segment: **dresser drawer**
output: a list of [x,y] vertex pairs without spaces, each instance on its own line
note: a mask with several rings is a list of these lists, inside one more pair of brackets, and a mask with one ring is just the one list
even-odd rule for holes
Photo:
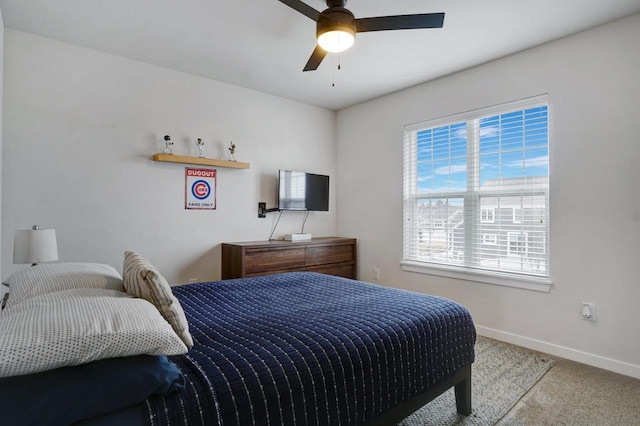
[[326,245],[310,246],[306,248],[306,266],[311,266],[347,262],[354,262],[354,244],[338,244],[336,245]]
[[288,269],[305,268],[305,247],[297,247],[297,248],[261,249],[248,249],[245,253],[245,272],[247,275],[252,274],[258,274],[269,271],[280,271]]
[[306,270],[310,272],[314,272],[331,275],[338,276],[346,278],[355,279],[355,264],[351,263],[341,264],[320,265],[307,267]]

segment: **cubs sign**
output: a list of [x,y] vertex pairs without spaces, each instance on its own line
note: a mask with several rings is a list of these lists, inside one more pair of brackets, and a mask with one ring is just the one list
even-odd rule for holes
[[212,210],[216,209],[216,170],[192,168],[185,168],[185,209],[199,209]]

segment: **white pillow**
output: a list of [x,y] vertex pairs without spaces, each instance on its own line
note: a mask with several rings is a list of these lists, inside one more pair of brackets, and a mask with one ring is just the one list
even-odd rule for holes
[[0,312],[0,377],[6,377],[34,373],[66,366],[78,365],[101,359],[147,354],[152,355],[174,355],[187,352],[187,348],[153,305],[143,299],[133,298],[125,293],[112,290],[98,289],[71,289],[35,296]]
[[124,291],[122,279],[117,270],[109,265],[93,263],[52,263],[48,264],[40,264],[22,269],[11,274],[7,281],[10,295],[6,305],[9,307],[35,296],[62,290],[77,288],[98,288]]

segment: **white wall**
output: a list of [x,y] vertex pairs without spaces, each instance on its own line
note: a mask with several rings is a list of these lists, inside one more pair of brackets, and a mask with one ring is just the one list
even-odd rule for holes
[[[629,18],[338,112],[337,128],[339,191],[338,198],[338,233],[358,237],[360,278],[371,282],[374,265],[381,269],[381,282],[387,285],[441,295],[457,300],[469,308],[481,333],[634,376],[640,377],[640,280],[637,267],[640,257],[640,68],[640,14]],[[551,213],[551,272],[554,285],[550,294],[412,273],[401,271],[399,263],[402,257],[402,139],[403,125],[515,100],[544,93],[549,93],[551,125],[550,157]],[[580,319],[581,301],[596,303],[598,320],[596,324]]]
[[[124,250],[135,250],[149,258],[172,283],[185,283],[191,278],[210,280],[220,278],[220,242],[228,241],[267,240],[278,213],[271,213],[266,220],[257,218],[257,203],[262,200],[275,207],[277,171],[281,168],[335,175],[335,112],[51,40],[7,29],[5,53],[5,107],[2,239],[2,279],[23,265],[12,265],[12,241],[14,229],[29,229],[33,224],[57,229],[60,262],[91,261],[111,264],[121,270]],[[184,210],[185,184],[184,165],[152,162],[151,154],[162,151],[164,134],[173,136],[175,154],[195,155],[195,139],[203,138],[206,157],[227,159],[229,141],[237,144],[236,160],[252,163],[248,170],[218,168],[216,211]],[[304,229],[318,236],[335,235],[335,206],[330,212],[312,212]],[[300,231],[302,212],[286,212],[274,236]],[[331,207],[335,205],[335,179],[331,179]]]

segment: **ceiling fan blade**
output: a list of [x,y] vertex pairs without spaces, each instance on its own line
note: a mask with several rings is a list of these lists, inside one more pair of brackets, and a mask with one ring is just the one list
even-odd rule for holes
[[444,13],[430,13],[426,14],[402,15],[355,19],[354,22],[357,32],[383,31],[388,30],[431,28],[442,28],[444,20]]
[[317,69],[327,54],[327,52],[318,45],[314,50],[303,71],[313,71]]
[[317,22],[321,14],[320,12],[313,8],[309,6],[300,0],[278,0],[304,15]]

